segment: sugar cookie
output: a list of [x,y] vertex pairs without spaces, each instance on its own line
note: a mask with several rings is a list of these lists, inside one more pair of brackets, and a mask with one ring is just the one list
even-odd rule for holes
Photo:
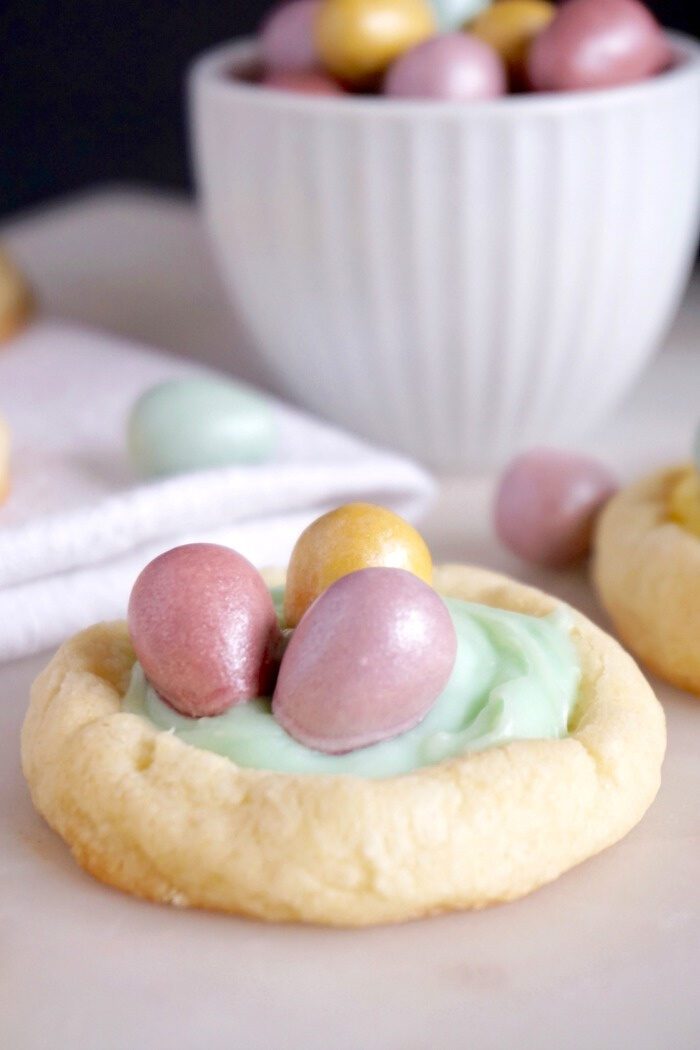
[[8,340],[18,332],[29,319],[33,311],[34,302],[32,293],[26,281],[17,268],[6,254],[0,250],[0,343]]
[[687,466],[660,471],[626,488],[611,500],[599,519],[595,541],[593,576],[601,601],[610,615],[621,639],[652,671],[677,686],[700,694],[700,537],[673,518],[674,501],[683,495],[693,475]]
[[[96,625],[65,643],[35,683],[22,735],[22,765],[37,809],[68,843],[81,866],[104,882],[154,901],[216,909],[265,919],[357,926],[394,921],[511,900],[533,890],[620,839],[641,819],[657,792],[665,742],[664,714],[640,671],[616,641],[576,612],[572,635],[582,667],[582,682],[567,738],[520,741],[452,759],[400,776],[372,779],[343,775],[293,775],[238,767],[228,759],[185,743],[121,707],[135,657],[123,623]],[[464,566],[437,568],[434,582],[442,594],[542,616],[558,606],[552,597],[491,572]]]

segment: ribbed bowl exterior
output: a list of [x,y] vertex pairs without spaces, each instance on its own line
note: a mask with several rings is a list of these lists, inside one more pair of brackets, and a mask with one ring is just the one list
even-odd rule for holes
[[581,95],[527,96],[474,105],[310,98],[238,84],[228,73],[251,62],[251,45],[234,45],[198,60],[191,77],[194,154],[201,200],[230,296],[281,390],[297,402],[384,445],[392,446],[444,470],[496,462],[532,443],[572,442],[619,401],[661,341],[682,294],[693,257],[700,214],[700,47],[685,38],[672,37],[681,68],[635,87]]

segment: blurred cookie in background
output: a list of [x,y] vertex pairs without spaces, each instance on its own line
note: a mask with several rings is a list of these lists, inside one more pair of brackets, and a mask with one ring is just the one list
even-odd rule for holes
[[0,344],[11,338],[25,325],[34,313],[35,305],[34,295],[27,281],[4,250],[0,246]]

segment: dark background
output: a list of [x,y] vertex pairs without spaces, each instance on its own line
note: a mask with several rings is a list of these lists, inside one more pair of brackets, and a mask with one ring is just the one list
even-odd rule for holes
[[[185,187],[189,185],[183,109],[183,74],[191,57],[209,46],[253,30],[270,4],[265,0],[108,0],[0,0],[0,40],[2,47],[0,102],[0,215],[98,181],[130,180]],[[649,5],[665,24],[700,35],[699,0],[652,0]]]

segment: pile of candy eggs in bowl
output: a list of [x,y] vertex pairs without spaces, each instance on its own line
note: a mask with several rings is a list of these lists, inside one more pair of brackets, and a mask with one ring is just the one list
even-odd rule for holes
[[290,561],[281,620],[261,574],[235,550],[214,544],[196,543],[174,548],[148,564],[136,581],[129,601],[128,624],[134,651],[148,682],[174,711],[191,718],[213,717],[249,700],[271,696],[271,714],[293,740],[322,753],[341,754],[398,736],[421,721],[441,694],[452,673],[457,655],[457,637],[448,609],[432,586],[432,560],[424,541],[414,528],[389,510],[368,504],[348,504],[318,518],[299,538]]
[[658,74],[672,63],[664,32],[642,0],[566,0],[558,5],[547,0],[390,0],[286,0],[269,13],[261,28],[259,44],[263,86],[314,95],[374,94],[397,98],[432,99],[464,102],[494,99],[511,93],[595,90],[633,83]]

